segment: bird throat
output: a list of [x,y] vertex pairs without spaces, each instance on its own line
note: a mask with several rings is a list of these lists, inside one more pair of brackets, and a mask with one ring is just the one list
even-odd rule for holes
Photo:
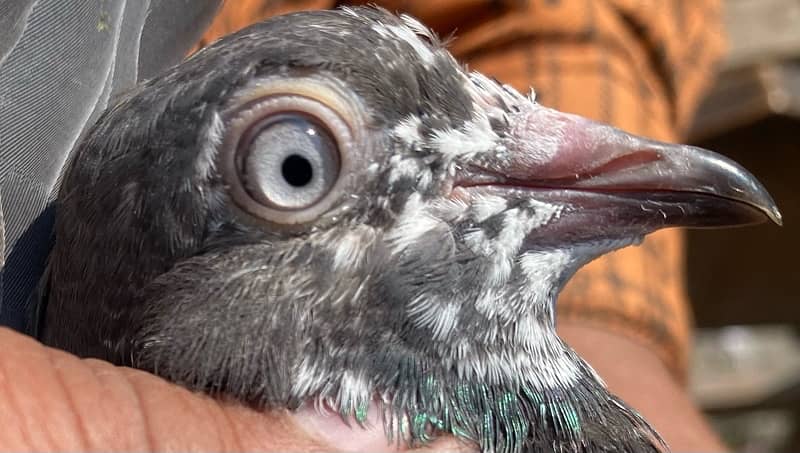
[[592,369],[566,345],[561,343],[563,355],[578,367],[576,379],[555,381],[544,387],[536,374],[548,368],[522,370],[518,380],[489,383],[485,380],[460,378],[441,374],[440,370],[428,369],[421,363],[410,369],[402,367],[394,389],[356,407],[335,406],[338,402],[326,400],[325,405],[336,409],[342,418],[364,424],[369,415],[367,411],[376,410],[383,423],[388,442],[405,443],[413,447],[422,446],[443,435],[452,435],[466,443],[476,445],[484,452],[583,452],[606,451],[613,445],[615,451],[638,452],[655,452],[664,450],[663,441],[641,416],[608,391]]

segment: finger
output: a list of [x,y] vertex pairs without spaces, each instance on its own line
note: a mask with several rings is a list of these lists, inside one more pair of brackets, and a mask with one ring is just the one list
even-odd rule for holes
[[143,372],[114,366],[97,360],[82,360],[63,352],[45,347],[31,339],[6,329],[0,330],[0,450],[51,451],[104,451],[181,450],[190,451],[273,450],[309,451],[324,448],[281,414],[262,413],[231,404],[224,404],[186,390]]
[[[33,339],[0,327],[0,451],[255,451],[360,451],[367,447],[372,451],[390,451],[397,445],[387,443],[381,427],[375,426],[368,430],[348,427],[339,421],[322,421],[306,414],[297,416],[286,411],[259,412],[232,402],[221,402],[170,383],[148,373],[91,359],[83,360],[61,351],[45,347]],[[450,438],[442,438],[426,446],[423,450],[450,451],[469,451],[470,446]]]

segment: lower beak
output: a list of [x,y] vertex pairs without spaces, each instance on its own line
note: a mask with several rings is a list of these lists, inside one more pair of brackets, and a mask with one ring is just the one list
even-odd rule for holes
[[760,223],[768,219],[780,225],[782,221],[780,212],[768,192],[754,176],[732,160],[713,152],[691,146],[662,143],[628,134],[620,130],[579,117],[532,104],[530,108],[511,115],[509,133],[505,139],[506,155],[496,159],[479,159],[467,165],[457,186],[499,186],[514,190],[537,191],[536,198],[543,201],[554,200],[593,212],[584,214],[583,220],[589,222],[636,224],[650,230],[668,226],[715,227]]

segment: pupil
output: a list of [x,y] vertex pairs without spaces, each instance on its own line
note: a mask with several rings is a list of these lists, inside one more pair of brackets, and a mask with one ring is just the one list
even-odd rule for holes
[[305,158],[298,155],[294,154],[289,156],[283,161],[281,169],[283,177],[291,186],[298,187],[304,186],[311,182],[313,175],[313,171],[311,163]]

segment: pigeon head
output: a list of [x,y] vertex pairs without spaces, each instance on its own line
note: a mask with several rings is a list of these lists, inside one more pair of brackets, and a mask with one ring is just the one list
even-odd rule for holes
[[484,451],[592,451],[614,445],[628,452],[660,449],[657,436],[640,417],[607,391],[589,366],[555,335],[553,306],[561,286],[583,264],[605,252],[638,242],[645,234],[662,227],[742,224],[780,217],[768,194],[751,175],[734,163],[706,150],[654,142],[541,106],[532,98],[460,66],[431,32],[412,19],[368,8],[301,13],[276,18],[222,39],[161,76],[139,86],[104,114],[82,143],[64,179],[60,195],[55,248],[50,261],[48,302],[39,334],[46,342],[81,354],[146,369],[191,388],[236,399],[256,407],[293,409],[316,405],[362,423],[370,410],[380,412],[389,436],[416,444],[444,432],[472,441]]

